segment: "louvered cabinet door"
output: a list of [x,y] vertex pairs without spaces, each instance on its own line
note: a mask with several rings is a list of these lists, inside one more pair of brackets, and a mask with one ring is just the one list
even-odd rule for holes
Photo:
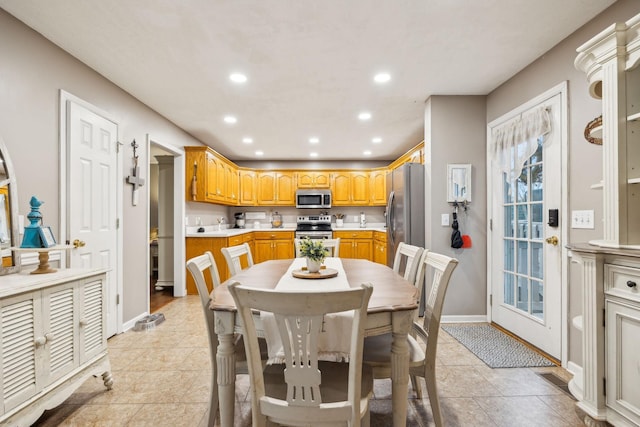
[[42,290],[42,309],[43,337],[45,341],[41,355],[44,369],[42,373],[45,383],[49,384],[65,375],[79,366],[79,346],[77,330],[77,298],[74,293],[78,282],[71,282]]
[[0,411],[6,413],[12,409],[36,394],[43,386],[38,374],[38,365],[36,355],[42,342],[36,346],[36,338],[41,338],[42,332],[40,321],[41,305],[40,292],[32,292],[18,296],[0,300],[0,336],[2,340],[1,347],[2,387]]
[[82,281],[78,289],[81,297],[79,325],[80,359],[80,363],[84,363],[103,352],[107,345],[106,341],[104,308],[105,300],[105,295],[104,276],[99,276]]

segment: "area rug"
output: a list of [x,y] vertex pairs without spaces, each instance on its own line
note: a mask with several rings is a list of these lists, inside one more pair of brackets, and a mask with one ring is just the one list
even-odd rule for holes
[[442,329],[462,344],[491,368],[543,367],[548,366],[556,366],[551,361],[496,328],[486,324],[476,325],[446,325],[441,325]]

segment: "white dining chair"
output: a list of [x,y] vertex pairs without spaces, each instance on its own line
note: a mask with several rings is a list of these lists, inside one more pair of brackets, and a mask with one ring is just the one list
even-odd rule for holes
[[[202,255],[189,259],[186,264],[195,282],[201,302],[202,306],[208,333],[210,354],[212,365],[212,378],[210,394],[210,405],[208,425],[213,427],[219,403],[218,394],[216,353],[218,344],[218,339],[214,327],[214,312],[209,308],[210,298],[210,293],[215,287],[220,285],[220,280],[218,270],[215,261],[211,252],[207,251]],[[248,374],[244,345],[241,335],[235,340],[236,370],[237,374]],[[264,362],[268,358],[265,340],[261,339],[259,345],[260,357]],[[205,270],[209,273],[205,275]]]
[[[443,425],[437,390],[435,370],[437,345],[442,308],[451,275],[458,263],[457,259],[426,250],[419,263],[416,282],[416,287],[422,288],[426,276],[432,278],[431,286],[427,291],[425,302],[425,311],[422,323],[418,321],[414,322],[412,331],[408,337],[410,350],[410,374],[412,384],[418,398],[422,399],[422,391],[417,378],[422,376],[425,380],[435,425],[439,427]],[[391,332],[383,335],[368,337],[364,340],[363,363],[373,368],[375,379],[391,377],[391,368],[390,351],[392,340]]]
[[250,247],[248,243],[244,243],[236,246],[225,247],[220,250],[225,258],[227,265],[229,269],[230,276],[234,276],[242,270],[242,266],[241,261],[242,257],[246,257],[247,267],[254,265]]
[[424,251],[424,248],[402,242],[400,242],[396,251],[392,268],[395,272],[402,275],[407,280],[413,283],[416,277],[419,262],[421,256]]
[[[334,257],[339,257],[339,252],[340,238],[333,239],[323,239],[322,242],[325,247],[329,248],[330,252],[329,251],[329,256]],[[300,242],[304,239],[294,238],[295,252],[296,259],[302,256],[300,252]]]
[[[373,384],[372,369],[362,365],[362,349],[368,302],[373,290],[371,285],[363,285],[359,288],[317,292],[283,292],[245,287],[236,282],[228,287],[242,320],[245,346],[249,361],[249,371],[251,379],[252,426],[261,426],[274,423],[291,426],[330,425],[369,426],[369,400],[372,395]],[[326,314],[349,311],[354,313],[350,338],[349,363],[318,361],[317,340],[323,326],[323,319]],[[286,363],[267,365],[263,371],[257,352],[257,333],[253,318],[254,309],[273,313],[284,349]]]

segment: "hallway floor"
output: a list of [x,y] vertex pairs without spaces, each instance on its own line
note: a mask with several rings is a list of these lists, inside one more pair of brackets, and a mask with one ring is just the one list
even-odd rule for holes
[[[206,427],[210,375],[210,367],[207,335],[199,299],[196,295],[183,298],[176,298],[160,310],[167,319],[156,328],[141,332],[130,331],[113,337],[108,341],[110,357],[115,384],[113,390],[107,392],[99,378],[90,378],[73,395],[57,408],[46,412],[34,425],[39,427],[66,426],[167,426]],[[538,374],[551,372],[567,381],[571,377],[563,368],[529,368],[491,369],[445,332],[440,332],[437,375],[443,413],[446,426],[503,426],[507,427],[542,426],[584,426],[574,411],[575,400]],[[375,397],[371,404],[371,426],[391,426],[390,380],[376,380]],[[416,399],[411,389],[408,396],[410,401],[407,426],[433,426],[433,421],[426,391],[424,400]],[[248,376],[240,375],[237,381],[236,426],[251,426],[250,404],[247,400],[249,383]]]

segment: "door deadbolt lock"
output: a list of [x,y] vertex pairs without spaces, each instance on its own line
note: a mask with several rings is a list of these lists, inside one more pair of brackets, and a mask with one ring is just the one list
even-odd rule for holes
[[75,248],[83,247],[85,246],[85,242],[78,239],[75,239],[73,242],[74,249]]
[[559,240],[557,236],[552,236],[548,238],[547,237],[546,242],[555,246],[557,246],[559,242]]

